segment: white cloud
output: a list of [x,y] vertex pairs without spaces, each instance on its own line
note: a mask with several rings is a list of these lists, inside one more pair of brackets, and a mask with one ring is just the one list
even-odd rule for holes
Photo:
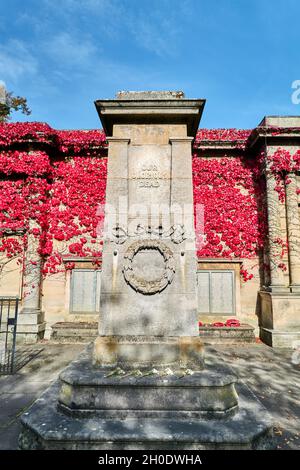
[[36,60],[31,53],[27,47],[23,42],[19,40],[14,39],[9,41],[5,44],[0,46],[0,72],[4,79],[11,82],[15,83],[21,78],[25,76],[32,76],[36,74],[38,69],[38,64]]
[[170,20],[160,17],[160,14],[155,13],[149,18],[145,18],[145,15],[140,14],[138,19],[132,17],[128,17],[127,24],[130,32],[136,41],[137,44],[147,50],[161,56],[172,56],[176,55],[178,48],[177,36],[180,32],[175,23]]
[[60,18],[64,18],[70,32],[74,34],[78,17],[87,26],[86,20],[90,17],[98,19],[98,34],[107,36],[112,40],[124,41],[128,35],[134,41],[137,47],[160,56],[176,56],[180,48],[180,38],[184,31],[183,21],[192,19],[192,8],[189,0],[176,1],[172,0],[158,0],[150,2],[140,2],[135,5],[118,0],[63,0],[44,0],[43,4],[49,14],[44,15],[50,18],[59,12]]
[[89,40],[84,41],[78,38],[76,38],[69,33],[63,32],[53,37],[49,40],[45,41],[43,45],[45,50],[55,61],[59,62],[63,65],[75,65],[82,66],[88,64],[94,55],[97,50],[93,43]]

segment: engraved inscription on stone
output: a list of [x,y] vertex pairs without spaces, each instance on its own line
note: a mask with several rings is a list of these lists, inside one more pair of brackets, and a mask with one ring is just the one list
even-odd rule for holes
[[142,166],[138,174],[139,175],[134,175],[133,178],[134,179],[138,181],[138,187],[142,188],[151,188],[151,187],[155,188],[160,186],[160,184],[159,179],[163,179],[167,177],[165,175],[160,173],[158,165],[154,163],[155,164],[146,164],[142,165]]

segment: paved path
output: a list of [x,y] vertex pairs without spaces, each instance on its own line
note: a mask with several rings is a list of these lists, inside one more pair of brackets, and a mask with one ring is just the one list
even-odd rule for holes
[[244,380],[269,411],[274,420],[277,443],[277,449],[300,449],[300,365],[294,365],[291,361],[293,350],[273,349],[263,344],[255,344],[249,345],[230,347],[219,346],[215,348],[227,363],[231,365],[241,379]]
[[[277,443],[278,449],[300,449],[300,365],[294,365],[291,360],[292,350],[274,350],[262,344],[230,346],[220,345],[216,347],[218,352],[250,387],[271,413],[274,419]],[[20,363],[32,359],[13,376],[0,376],[0,449],[16,449],[18,436],[20,430],[19,417],[30,405],[57,377],[59,373],[85,346],[81,344],[52,344],[44,342],[30,347],[24,347],[19,350],[18,359]]]
[[61,370],[66,367],[70,361],[74,359],[85,346],[82,344],[69,344],[65,345],[44,343],[40,343],[35,345],[19,348],[17,352],[17,360],[20,364],[32,359],[14,375],[10,376],[0,376],[0,449],[16,449],[20,430],[19,417],[35,400],[58,376]]

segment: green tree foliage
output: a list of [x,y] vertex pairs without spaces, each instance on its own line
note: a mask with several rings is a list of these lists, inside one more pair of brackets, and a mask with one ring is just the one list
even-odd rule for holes
[[14,96],[12,92],[4,92],[4,97],[0,102],[0,122],[7,122],[11,117],[11,113],[14,111],[20,111],[26,115],[30,115],[31,111],[27,104],[27,99],[23,97],[19,96]]

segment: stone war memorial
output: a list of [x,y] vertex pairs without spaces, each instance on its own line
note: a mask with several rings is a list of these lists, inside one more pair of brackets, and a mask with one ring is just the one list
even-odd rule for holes
[[[237,310],[226,310],[229,304],[236,304],[237,267],[230,267],[229,246],[236,244],[238,233],[234,236],[221,260],[216,256],[199,258],[198,253],[205,252],[205,229],[205,201],[195,207],[195,180],[209,172],[193,162],[195,139],[205,102],[201,99],[185,99],[183,92],[120,92],[114,100],[100,100],[95,102],[108,144],[105,213],[102,225],[101,289],[97,290],[97,273],[85,280],[87,295],[91,282],[95,285],[94,296],[99,305],[99,325],[96,339],[88,345],[85,351],[61,373],[59,379],[21,416],[22,428],[19,444],[22,449],[259,449],[272,448],[272,423],[266,410],[245,384],[237,383],[238,379],[211,347],[204,347],[197,322],[207,315],[232,316]],[[298,123],[288,118],[266,118],[265,122],[248,136],[249,153],[243,176],[249,191],[261,198],[247,178],[247,169],[258,178],[256,162],[266,162],[265,186],[270,243],[264,256],[270,260],[269,281],[266,289],[260,292],[260,319],[261,337],[268,341],[288,341],[299,336],[299,260],[298,256],[299,222],[297,195],[297,173],[291,169],[288,173],[289,183],[282,188],[280,179],[273,174],[277,159],[269,160],[267,156],[275,151],[297,153]],[[31,280],[20,317],[21,333],[40,334],[45,327],[45,318],[38,291],[43,281],[39,271],[43,261],[39,249],[34,250],[35,234],[41,227],[34,218],[28,231],[28,245],[37,255],[32,269],[24,273],[39,281]],[[282,224],[286,221],[289,240],[289,284],[278,266],[276,239],[281,237]],[[208,142],[207,153],[213,148],[217,159],[222,159],[223,145],[231,152],[232,146],[230,140],[221,143],[213,139]],[[69,168],[69,174],[58,174],[54,206],[67,201],[66,193],[59,202],[59,188],[75,166]],[[281,216],[280,191],[286,191],[286,218]],[[210,241],[213,246],[220,245],[222,230],[221,226]],[[78,254],[88,242],[80,240],[69,250]],[[233,179],[236,169],[233,156],[226,169]],[[78,260],[69,256],[64,263],[76,263],[68,270],[75,272]],[[240,249],[239,258],[244,258],[246,247]],[[62,164],[59,160],[54,166],[58,170]],[[207,295],[206,283],[213,292]],[[245,187],[240,195],[247,197]],[[258,269],[265,269],[262,261]],[[261,141],[266,152],[262,154]],[[49,144],[45,138],[44,149]]]
[[[0,225],[0,297],[18,297],[20,306],[17,329],[17,342],[29,344],[43,339],[64,342],[95,340],[98,334],[98,322],[101,334],[113,336],[144,335],[146,324],[150,335],[190,335],[192,330],[206,342],[251,342],[257,336],[270,347],[291,347],[300,340],[300,208],[300,117],[266,116],[255,129],[197,129],[205,101],[201,99],[196,108],[188,108],[194,101],[185,99],[182,92],[168,94],[120,94],[116,100],[96,103],[103,130],[55,130],[43,122],[0,123],[0,194],[1,198]],[[105,346],[97,339],[97,350]],[[108,208],[104,227],[105,202]]]

